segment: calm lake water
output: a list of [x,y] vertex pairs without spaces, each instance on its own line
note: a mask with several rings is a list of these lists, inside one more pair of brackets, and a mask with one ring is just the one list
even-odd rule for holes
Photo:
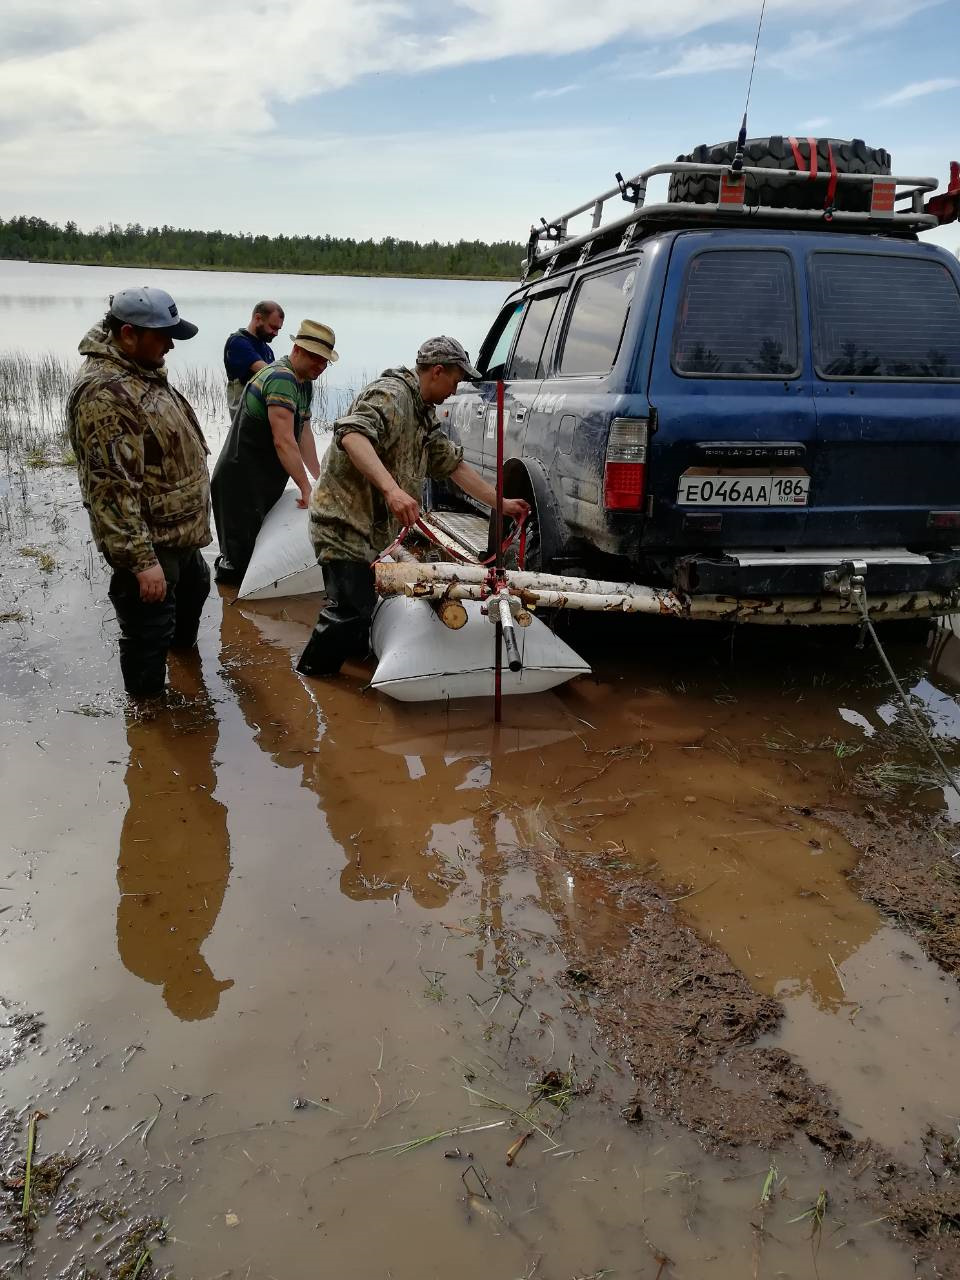
[[295,327],[303,317],[323,321],[335,329],[340,360],[327,371],[326,380],[331,393],[357,387],[389,365],[410,364],[422,339],[442,332],[457,336],[474,356],[510,287],[510,282],[418,280],[371,277],[304,276],[75,266],[0,260],[0,351],[22,350],[34,355],[47,351],[73,358],[82,335],[104,312],[110,295],[121,288],[143,284],[163,287],[175,298],[183,316],[199,326],[197,338],[178,345],[169,358],[169,366],[222,368],[222,351],[226,335],[247,322],[253,305],[261,298],[275,298],[285,309],[287,324],[273,347],[278,356],[288,354]]

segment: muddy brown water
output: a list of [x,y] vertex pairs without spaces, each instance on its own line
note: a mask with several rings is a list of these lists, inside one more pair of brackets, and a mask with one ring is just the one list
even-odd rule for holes
[[[205,612],[198,657],[173,663],[171,705],[153,716],[133,716],[118,695],[114,618],[69,472],[16,473],[3,501],[1,612],[4,839],[0,865],[0,938],[7,1030],[0,1032],[0,1134],[8,1179],[22,1165],[29,1114],[40,1108],[38,1159],[65,1152],[80,1160],[36,1225],[26,1256],[18,1228],[0,1248],[0,1275],[22,1266],[40,1275],[129,1274],[151,1240],[150,1268],[186,1277],[586,1277],[870,1276],[874,1280],[950,1274],[956,1255],[915,1256],[854,1178],[801,1135],[772,1153],[749,1143],[725,1149],[643,1103],[619,1049],[600,1034],[574,956],[622,963],[637,916],[619,899],[617,885],[639,877],[656,887],[675,913],[785,1013],[763,1044],[786,1050],[830,1096],[851,1137],[922,1171],[927,1127],[957,1136],[960,1104],[955,1058],[960,1012],[956,981],[928,959],[920,939],[861,899],[851,875],[859,854],[819,810],[858,806],[938,824],[948,871],[960,846],[942,788],[889,782],[889,765],[921,764],[875,661],[843,634],[683,631],[613,619],[577,624],[569,638],[594,663],[595,675],[547,695],[508,700],[499,731],[484,703],[402,706],[365,689],[370,665],[351,663],[339,682],[305,682],[291,668],[317,607],[313,600],[244,606],[215,593]],[[942,642],[936,655],[898,644],[891,649],[947,754],[957,756],[957,645]],[[565,1092],[528,1110],[550,1072]],[[823,1188],[829,1206],[819,1234],[810,1212]],[[164,1241],[134,1228],[145,1218],[165,1222]],[[758,1204],[772,1158],[778,1172],[769,1204]],[[505,1153],[524,1132],[531,1135],[508,1168]],[[51,554],[51,570],[24,549]]]

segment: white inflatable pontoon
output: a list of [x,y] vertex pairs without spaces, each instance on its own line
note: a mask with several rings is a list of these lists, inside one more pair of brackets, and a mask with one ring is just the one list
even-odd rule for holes
[[[379,600],[374,614],[371,632],[372,647],[379,661],[371,686],[400,701],[425,701],[494,695],[494,629],[476,601],[463,601],[468,622],[455,631],[443,623],[427,601],[395,596]],[[502,692],[507,695],[542,692],[591,670],[589,665],[535,616],[529,626],[515,628],[522,664],[520,672],[510,672],[503,657]]]
[[297,507],[298,489],[290,485],[268,513],[259,532],[252,556],[238,593],[238,599],[251,600],[292,596],[322,591],[324,587],[322,570],[318,564],[309,536],[308,510]]

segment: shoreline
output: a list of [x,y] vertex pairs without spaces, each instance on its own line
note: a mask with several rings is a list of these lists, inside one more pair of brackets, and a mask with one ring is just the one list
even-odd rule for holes
[[516,276],[500,275],[471,275],[404,272],[381,272],[358,270],[285,270],[277,268],[266,268],[205,265],[171,264],[137,261],[132,262],[120,261],[107,262],[91,260],[75,260],[66,261],[59,259],[0,258],[0,262],[20,262],[31,265],[61,265],[68,266],[113,268],[125,270],[140,268],[147,270],[182,271],[221,274],[225,273],[297,276],[325,278],[338,276],[353,278],[439,280],[470,282],[489,282],[518,283],[520,276],[519,263]]

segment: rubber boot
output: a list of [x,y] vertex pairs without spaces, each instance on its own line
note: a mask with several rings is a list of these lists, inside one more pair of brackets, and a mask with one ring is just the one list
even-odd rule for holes
[[322,614],[295,668],[300,674],[313,677],[333,676],[339,673],[345,659],[354,652],[358,641],[355,623],[325,620]]
[[311,637],[297,665],[297,671],[307,676],[327,676],[336,674],[347,657],[367,654],[370,620],[376,599],[373,575],[369,566],[363,562],[345,561],[330,561],[322,565],[328,602],[320,614]]

